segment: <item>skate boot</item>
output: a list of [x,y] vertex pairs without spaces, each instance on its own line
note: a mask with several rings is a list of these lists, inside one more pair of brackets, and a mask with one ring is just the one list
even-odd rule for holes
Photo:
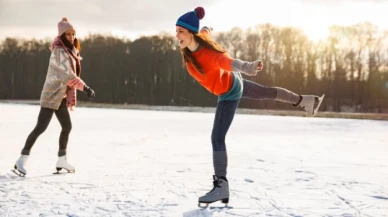
[[[213,189],[205,195],[201,197],[199,197],[199,201],[198,206],[201,208],[207,208],[209,204],[218,201],[220,201],[225,204],[226,208],[229,201],[229,188],[227,179],[224,177],[219,178],[218,176],[214,175],[213,176]],[[206,205],[202,206],[201,207],[201,203]]]
[[306,117],[312,117],[316,115],[325,95],[324,94],[320,97],[313,95],[300,95],[302,96],[302,100],[301,101],[297,107],[303,108],[306,113]]
[[58,157],[58,160],[56,164],[56,168],[57,172],[53,174],[59,174],[59,170],[60,171],[63,169],[67,171],[69,173],[73,173],[75,172],[75,168],[69,164],[68,163],[66,159],[66,155],[64,156],[62,156]]
[[27,155],[21,155],[17,161],[16,162],[14,166],[14,170],[12,170],[14,173],[22,177],[24,177],[26,175],[26,171],[25,167],[24,167],[27,161],[29,156]]

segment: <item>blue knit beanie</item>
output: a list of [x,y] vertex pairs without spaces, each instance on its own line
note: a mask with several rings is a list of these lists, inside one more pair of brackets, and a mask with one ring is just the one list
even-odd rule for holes
[[180,26],[197,33],[199,32],[199,20],[201,20],[205,15],[205,11],[203,7],[198,7],[193,11],[191,11],[186,13],[180,17],[179,18],[176,23],[176,26]]

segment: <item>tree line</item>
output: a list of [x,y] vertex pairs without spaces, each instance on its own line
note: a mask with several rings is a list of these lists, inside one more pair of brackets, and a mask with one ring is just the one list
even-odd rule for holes
[[[332,26],[326,40],[312,41],[301,29],[290,27],[280,27],[269,24],[260,25],[244,30],[236,27],[228,31],[214,33],[212,37],[226,49],[232,57],[250,61],[261,59],[264,64],[264,70],[254,77],[243,77],[264,85],[280,86],[301,94],[327,94],[321,109],[327,111],[388,112],[388,33],[380,30],[371,23],[362,23],[352,26]],[[188,106],[215,106],[217,98],[205,90],[190,76],[182,65],[178,43],[174,36],[164,32],[157,35],[145,36],[132,40],[110,36],[93,34],[81,39],[82,72],[80,77],[96,91],[96,98],[92,101],[102,103],[115,103]],[[49,61],[51,40],[31,40],[16,38],[7,38],[0,42],[0,99],[38,99],[45,79]],[[289,105],[268,101],[254,101],[243,99],[239,107],[267,109],[292,109]],[[83,94],[79,94],[81,100],[88,100]]]

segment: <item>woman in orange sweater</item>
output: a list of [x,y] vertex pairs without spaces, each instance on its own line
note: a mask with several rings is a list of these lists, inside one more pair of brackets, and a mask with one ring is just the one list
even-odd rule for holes
[[210,39],[210,29],[204,26],[199,32],[199,20],[204,17],[205,13],[203,7],[198,7],[193,11],[186,13],[179,18],[176,23],[176,37],[179,41],[182,57],[182,61],[191,75],[205,88],[210,92],[218,96],[218,100],[211,138],[213,151],[213,162],[215,173],[213,177],[213,189],[205,195],[199,198],[199,205],[202,203],[208,204],[217,201],[228,203],[229,199],[229,190],[228,181],[226,177],[227,169],[227,155],[225,141],[226,134],[233,120],[238,105],[241,98],[247,98],[259,100],[273,100],[291,104],[305,110],[306,116],[310,117],[316,114],[323,99],[324,95],[320,97],[313,95],[299,95],[281,87],[263,86],[242,78],[241,73],[251,76],[255,76],[263,67],[262,61],[258,60],[249,62],[231,58],[217,43]]

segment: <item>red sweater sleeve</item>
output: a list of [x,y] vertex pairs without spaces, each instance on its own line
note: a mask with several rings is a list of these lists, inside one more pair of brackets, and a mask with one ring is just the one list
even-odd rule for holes
[[213,64],[217,67],[229,72],[233,71],[231,63],[232,63],[233,59],[231,58],[227,55],[223,53],[218,53],[220,54],[216,55],[213,61]]

